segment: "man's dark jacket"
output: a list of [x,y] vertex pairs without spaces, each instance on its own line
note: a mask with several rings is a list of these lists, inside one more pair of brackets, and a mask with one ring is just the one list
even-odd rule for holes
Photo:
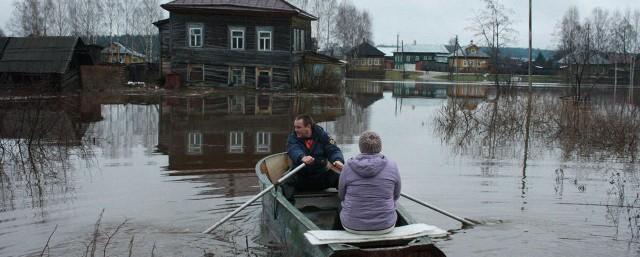
[[299,139],[293,131],[289,136],[287,142],[287,151],[289,156],[293,162],[294,168],[302,164],[302,158],[305,156],[310,156],[315,159],[314,163],[298,173],[306,177],[314,177],[323,171],[326,171],[327,160],[331,163],[338,161],[344,163],[344,158],[340,149],[336,146],[334,141],[330,138],[323,128],[315,124],[312,129],[312,138],[314,143],[311,149],[307,149],[305,145],[305,139]]

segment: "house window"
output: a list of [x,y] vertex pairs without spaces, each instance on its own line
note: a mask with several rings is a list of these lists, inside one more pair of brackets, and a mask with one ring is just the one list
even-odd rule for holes
[[198,132],[190,132],[189,131],[188,136],[187,155],[201,155],[202,153],[203,137],[202,133]]
[[188,64],[187,67],[188,72],[187,77],[188,75],[187,80],[190,81],[204,81],[204,64]]
[[367,64],[368,66],[372,66],[373,64],[373,59],[369,58],[367,58]]
[[272,69],[270,68],[265,69],[263,68],[256,68],[256,88],[260,89],[265,88],[271,88],[272,78]]
[[238,95],[233,95],[228,97],[228,113],[231,114],[244,114],[245,112],[245,100],[244,96]]
[[233,131],[229,133],[229,153],[234,153],[238,154],[240,153],[244,153],[244,132],[240,131]]
[[269,132],[257,132],[256,137],[256,153],[263,153],[261,154],[270,153],[271,151],[271,133]]
[[243,50],[245,49],[244,44],[244,37],[245,33],[244,29],[236,28],[235,28],[231,30],[231,49],[234,50]]
[[300,29],[294,29],[293,32],[294,36],[293,34],[294,41],[293,39],[293,50],[296,51],[304,51],[305,49],[305,31]]
[[380,65],[380,59],[375,59],[375,65]]
[[270,31],[259,31],[258,34],[258,50],[261,51],[271,51],[272,49],[272,32]]
[[411,56],[407,56],[406,58],[406,62],[411,62]]
[[229,85],[241,85],[245,84],[245,71],[244,67],[230,67],[229,78]]
[[189,46],[192,47],[202,47],[203,45],[203,26],[199,24],[193,24],[189,25]]

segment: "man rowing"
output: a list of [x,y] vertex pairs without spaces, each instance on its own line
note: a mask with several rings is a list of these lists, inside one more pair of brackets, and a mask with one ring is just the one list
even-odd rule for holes
[[338,170],[342,170],[344,162],[344,158],[340,148],[336,145],[334,140],[327,134],[323,128],[315,124],[311,116],[307,115],[299,115],[294,120],[294,130],[289,136],[287,142],[287,151],[290,158],[293,162],[295,168],[303,163],[307,166],[285,182],[282,186],[284,196],[291,202],[294,203],[294,195],[296,191],[315,191],[338,187],[340,175],[330,169],[330,164]]

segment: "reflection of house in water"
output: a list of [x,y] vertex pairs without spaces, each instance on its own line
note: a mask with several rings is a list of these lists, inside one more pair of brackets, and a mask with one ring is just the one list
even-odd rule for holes
[[76,98],[69,97],[67,98],[43,99],[33,99],[6,101],[0,102],[0,138],[7,139],[27,139],[31,141],[43,144],[59,144],[72,145],[79,144],[87,129],[89,122],[94,122],[101,119],[99,104],[80,97]]
[[256,163],[262,158],[275,153],[284,152],[286,139],[291,130],[292,118],[299,113],[311,113],[317,121],[334,120],[343,113],[342,100],[336,97],[289,97],[261,94],[245,95],[234,95],[192,98],[166,98],[161,106],[159,150],[169,155],[169,169],[178,171],[205,170],[222,173],[229,172],[252,172]]
[[393,97],[412,97],[435,98],[460,97],[471,98],[486,98],[488,91],[488,87],[481,85],[460,85],[438,84],[428,84],[406,83],[396,83],[393,88]]
[[450,86],[446,85],[422,84],[416,84],[417,83],[413,82],[408,83],[395,83],[393,90],[393,97],[413,97],[436,98],[447,98],[447,90]]
[[347,81],[346,88],[346,92],[347,98],[345,104],[345,115],[338,118],[335,124],[326,129],[335,136],[338,143],[345,144],[353,144],[358,136],[369,128],[370,114],[369,107],[383,98],[383,93],[384,89],[383,85],[363,80]]

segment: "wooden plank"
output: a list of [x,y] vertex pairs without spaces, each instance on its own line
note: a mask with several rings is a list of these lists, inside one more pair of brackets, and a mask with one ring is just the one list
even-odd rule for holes
[[240,173],[253,172],[255,168],[240,168],[238,169],[211,169],[193,170],[171,171],[170,171],[166,174],[169,176],[182,176],[203,175],[211,174],[226,173]]

